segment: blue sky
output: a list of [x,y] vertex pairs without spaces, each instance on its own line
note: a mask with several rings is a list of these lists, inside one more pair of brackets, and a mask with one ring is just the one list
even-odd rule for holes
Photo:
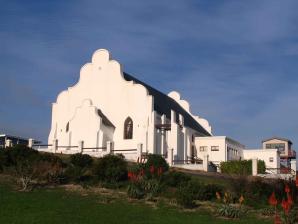
[[204,0],[182,1],[177,0],[153,1],[130,0],[126,1],[60,1],[0,0],[0,75],[1,81],[0,132],[47,140],[51,118],[51,103],[55,101],[58,93],[77,82],[81,66],[90,61],[91,55],[96,49],[103,48],[110,50],[114,58],[122,64],[125,71],[166,93],[175,90],[179,91],[184,99],[189,101],[193,112],[209,120],[216,135],[227,135],[243,143],[248,147],[259,147],[261,139],[276,135],[292,139],[294,144],[298,144],[298,77],[297,73],[298,67],[298,1],[283,0],[217,1]]

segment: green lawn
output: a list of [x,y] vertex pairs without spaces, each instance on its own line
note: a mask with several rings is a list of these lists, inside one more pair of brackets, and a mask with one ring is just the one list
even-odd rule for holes
[[73,224],[78,223],[101,223],[105,224],[112,223],[128,223],[132,224],[153,223],[160,224],[164,223],[170,224],[181,223],[185,224],[190,223],[206,223],[210,224],[215,223],[251,223],[255,224],[260,223],[273,223],[263,220],[257,220],[251,217],[239,220],[229,220],[213,217],[208,213],[201,211],[190,212],[180,211],[176,208],[171,208],[161,205],[154,207],[144,204],[144,202],[129,202],[124,199],[116,199],[110,203],[103,203],[100,195],[91,194],[84,196],[78,193],[72,193],[63,189],[45,189],[35,190],[31,192],[20,192],[12,189],[5,185],[0,185],[0,223],[6,224],[13,223],[30,223],[47,224],[45,223],[56,224],[61,223],[65,224],[69,223]]

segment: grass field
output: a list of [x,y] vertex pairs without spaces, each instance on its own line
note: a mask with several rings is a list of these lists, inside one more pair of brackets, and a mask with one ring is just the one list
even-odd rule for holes
[[49,223],[53,224],[64,223],[104,223],[128,223],[133,224],[152,223],[160,224],[167,223],[176,224],[181,223],[185,224],[190,223],[206,223],[210,224],[215,223],[251,223],[255,224],[260,223],[273,223],[269,221],[259,220],[248,216],[240,220],[230,220],[218,218],[213,216],[207,212],[198,210],[193,212],[189,211],[180,211],[176,208],[166,206],[161,203],[156,206],[148,205],[143,202],[130,202],[126,200],[116,199],[110,202],[103,200],[102,196],[98,194],[83,194],[76,192],[71,192],[60,188],[35,190],[31,192],[20,192],[12,189],[3,183],[0,187],[0,223],[6,224],[13,223],[33,223],[44,224]]

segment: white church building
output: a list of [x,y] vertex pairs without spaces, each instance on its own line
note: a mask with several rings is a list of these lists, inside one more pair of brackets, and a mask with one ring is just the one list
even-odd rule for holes
[[[249,153],[245,153],[245,147],[236,141],[224,136],[213,136],[211,126],[207,120],[197,115],[192,114],[189,103],[181,97],[179,93],[174,91],[167,95],[124,72],[121,65],[116,61],[112,59],[110,53],[104,49],[100,49],[93,54],[91,62],[86,64],[81,68],[79,80],[75,85],[60,93],[52,107],[52,117],[51,128],[48,140],[48,144],[53,146],[55,152],[70,153],[82,152],[98,156],[113,152],[121,153],[128,159],[137,161],[143,153],[162,154],[168,160],[170,164],[190,168],[191,164],[198,164],[202,161],[202,167],[207,171],[211,161],[216,164],[222,161],[255,157],[261,153],[266,165],[278,168],[279,164],[279,154],[276,150],[253,153],[253,156]],[[275,162],[269,162],[269,157],[275,157],[270,160]]]
[[[172,92],[167,95],[140,81],[127,73],[123,72],[121,65],[116,61],[111,59],[110,53],[106,50],[100,49],[93,54],[91,63],[88,63],[81,68],[79,80],[77,84],[60,93],[57,98],[57,100],[52,106],[52,119],[51,130],[49,136],[49,145],[56,138],[61,146],[77,146],[80,141],[84,141],[84,148],[97,148],[106,147],[108,142],[113,142],[113,150],[122,150],[135,149],[141,143],[143,152],[161,154],[166,155],[169,148],[172,148],[175,159],[182,161],[194,155],[195,145],[195,138],[199,136],[211,136],[211,127],[208,121],[191,113],[189,103],[181,99],[180,94],[176,92]],[[77,150],[70,147],[69,150]]]

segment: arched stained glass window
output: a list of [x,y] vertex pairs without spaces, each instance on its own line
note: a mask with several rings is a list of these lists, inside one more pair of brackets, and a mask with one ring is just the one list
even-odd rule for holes
[[124,125],[124,139],[132,139],[133,137],[133,122],[131,118],[129,117],[125,120]]

